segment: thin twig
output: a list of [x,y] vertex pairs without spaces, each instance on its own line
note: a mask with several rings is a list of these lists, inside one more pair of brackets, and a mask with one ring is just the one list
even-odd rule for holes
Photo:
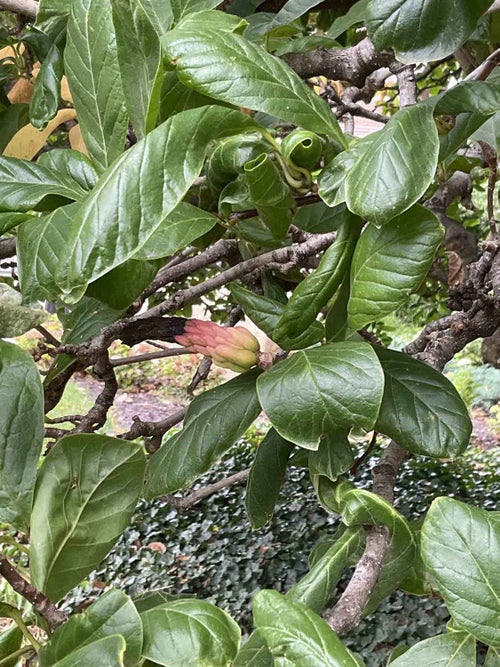
[[167,501],[169,505],[177,509],[182,512],[190,508],[201,500],[214,494],[225,488],[244,482],[248,477],[250,473],[250,468],[242,470],[219,481],[192,491],[185,496],[180,498],[172,495],[164,496],[163,499]]
[[41,325],[37,325],[39,326],[35,327],[38,332],[45,338],[45,340],[55,347],[59,347],[62,343],[52,334],[44,327]]
[[115,367],[148,361],[156,359],[193,354],[184,348],[173,348],[169,349],[165,349],[160,352],[153,352],[129,357],[117,358],[110,358],[110,363],[112,367]]

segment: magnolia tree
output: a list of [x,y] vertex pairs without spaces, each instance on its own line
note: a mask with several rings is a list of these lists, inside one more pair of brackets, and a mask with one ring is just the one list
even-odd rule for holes
[[[364,663],[341,642],[393,590],[442,596],[451,616],[447,631],[394,656],[394,667],[435,664],[474,665],[477,641],[489,647],[486,665],[498,665],[500,642],[500,515],[440,496],[414,526],[392,506],[399,465],[411,454],[448,459],[461,455],[470,442],[471,424],[467,409],[442,369],[469,341],[492,336],[500,326],[500,243],[495,216],[500,97],[497,2],[486,0],[367,0],[334,2],[257,0],[0,0],[6,21],[2,32],[0,118],[0,257],[5,261],[0,306],[0,518],[30,563],[0,555],[0,574],[32,607],[2,603],[1,613],[16,622],[0,639],[0,665],[83,666],[358,666]],[[249,471],[238,471],[218,487],[248,477],[246,503],[252,527],[261,527],[271,518],[288,465],[307,467],[319,504],[342,519],[338,532],[314,552],[309,573],[285,594],[263,589],[253,599],[254,633],[242,642],[240,628],[226,612],[205,601],[157,591],[136,600],[111,589],[80,613],[63,612],[59,603],[102,561],[129,523],[138,500],[166,496],[173,503],[208,493],[202,488],[178,498],[212,467],[263,412],[268,428]],[[205,355],[192,385],[198,392],[187,408],[151,421],[134,418],[127,431],[114,438],[100,433],[117,393],[116,360],[108,351],[117,339],[131,347],[148,340],[175,344],[147,357],[193,352]],[[401,352],[386,348],[380,339],[382,321],[430,283],[449,293],[447,315],[435,308],[418,337]],[[43,416],[58,404],[70,377],[91,368],[102,389],[88,413],[51,420]],[[352,473],[367,462],[369,452],[356,459],[352,433],[362,431],[382,455],[372,469],[372,490],[356,488]],[[37,354],[52,361],[42,380],[32,357],[11,339],[35,327],[44,335]],[[201,383],[212,363],[235,371],[233,378],[207,391]],[[63,332],[61,340],[43,326],[43,301],[54,304]],[[216,321],[190,320],[190,306],[217,299]],[[274,342],[261,352],[257,338],[238,322],[244,315]],[[485,209],[471,224],[471,197],[481,190]],[[349,581],[341,595],[334,595],[340,575],[351,567]],[[375,130],[359,139],[360,120]]]

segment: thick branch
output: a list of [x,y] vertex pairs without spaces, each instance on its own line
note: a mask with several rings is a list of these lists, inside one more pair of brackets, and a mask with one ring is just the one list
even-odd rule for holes
[[35,0],[0,0],[0,10],[4,10],[9,11],[26,16],[31,18],[35,18],[37,14],[39,5]]
[[67,620],[67,616],[54,605],[46,596],[24,579],[20,573],[5,556],[0,555],[0,574],[7,580],[14,590],[31,603],[36,610],[46,619],[50,629],[54,630]]
[[394,54],[390,51],[378,51],[369,38],[365,38],[355,46],[344,49],[329,49],[321,48],[304,53],[285,54],[283,58],[291,68],[295,70],[298,75],[305,79],[322,75],[332,80],[346,81],[361,88],[364,84],[367,77],[378,69],[387,67],[394,62]]

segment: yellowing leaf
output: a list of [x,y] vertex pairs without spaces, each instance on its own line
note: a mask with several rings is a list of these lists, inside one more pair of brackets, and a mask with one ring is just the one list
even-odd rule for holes
[[77,150],[89,156],[88,150],[84,141],[81,131],[80,125],[78,124],[72,127],[69,131],[69,137],[70,145],[72,149]]
[[76,113],[74,109],[62,109],[57,114],[52,121],[50,121],[45,129],[41,131],[29,124],[25,126],[15,134],[5,149],[4,155],[8,157],[15,157],[30,160],[41,150],[51,133],[61,124],[76,117]]
[[31,81],[22,78],[17,81],[13,86],[9,92],[7,96],[11,104],[20,103],[29,103],[33,92],[34,87]]

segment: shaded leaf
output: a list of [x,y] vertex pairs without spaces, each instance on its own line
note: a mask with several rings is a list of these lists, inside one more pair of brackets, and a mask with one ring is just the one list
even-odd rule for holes
[[60,93],[61,81],[64,71],[62,55],[57,45],[53,44],[48,53],[41,67],[35,82],[33,93],[31,98],[29,111],[31,124],[38,129],[42,129],[51,120],[56,116],[60,101]]
[[151,457],[148,468],[148,481],[145,493],[148,498],[186,488],[211,467],[224,452],[243,434],[260,413],[260,406],[257,398],[255,382],[260,371],[251,370],[215,388],[198,395],[190,404],[185,417],[182,431],[172,437]]
[[[0,634],[0,660],[3,660],[7,658],[20,648],[23,639],[23,635],[19,627],[15,623],[12,626]],[[18,663],[18,658],[14,657],[13,659],[4,663],[4,667],[15,667]]]
[[488,115],[500,110],[500,80],[492,81],[465,81],[444,92],[439,98],[435,107],[434,114],[457,114],[463,112],[473,112]]
[[476,663],[476,643],[472,636],[464,632],[453,632],[436,636],[419,642],[413,646],[402,655],[391,662],[391,667],[470,667]]
[[106,436],[82,434],[63,437],[52,449],[42,465],[38,476],[31,520],[31,569],[34,585],[54,601],[58,600],[81,581],[103,559],[129,522],[142,488],[145,465],[144,453],[138,445]]
[[351,267],[351,292],[348,307],[348,322],[351,329],[355,330],[396,310],[420,284],[426,276],[444,234],[444,229],[434,214],[422,206],[417,205],[393,219],[379,229],[373,225],[369,225],[362,234],[355,249]]
[[260,402],[272,424],[283,437],[306,449],[317,449],[321,441],[331,431],[356,425],[367,430],[373,426],[378,413],[383,391],[383,377],[382,370],[371,347],[364,343],[342,342],[298,352],[287,359],[279,362],[259,377],[257,387]]
[[273,514],[285,475],[289,458],[294,446],[279,435],[274,429],[270,429],[258,447],[248,480],[245,500],[247,513],[254,529],[262,527],[269,521]]
[[311,475],[322,475],[335,482],[341,474],[348,471],[352,466],[354,462],[354,453],[350,445],[348,437],[348,431],[342,430],[338,430],[325,434],[319,445],[318,449],[309,453],[308,460],[308,466]]
[[500,513],[487,511],[467,505],[451,498],[442,497],[434,500],[426,516],[422,530],[422,554],[424,561],[448,607],[453,618],[462,628],[484,643],[496,647],[500,647],[500,576],[497,565],[497,560],[500,549]]
[[5,148],[13,137],[18,131],[22,127],[28,122],[28,104],[12,104],[4,110],[0,111],[0,153],[3,152]]
[[39,374],[31,356],[16,345],[0,340],[0,520],[11,525],[20,530],[26,531],[30,515],[38,463],[41,453],[44,431],[43,393]]
[[426,364],[399,352],[376,347],[375,351],[381,363],[385,376],[385,388],[379,415],[375,426],[376,430],[394,439],[403,447],[414,453],[441,458],[457,456],[463,452],[469,443],[472,427],[466,406],[452,383],[440,373]]
[[87,296],[96,298],[116,310],[126,310],[151,282],[159,270],[159,262],[128,260],[123,264],[117,267],[89,285],[86,291]]

